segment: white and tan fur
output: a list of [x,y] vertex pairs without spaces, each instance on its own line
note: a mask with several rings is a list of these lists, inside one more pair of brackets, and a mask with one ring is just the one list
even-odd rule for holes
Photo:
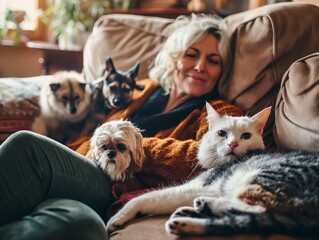
[[52,138],[60,142],[64,143],[78,136],[83,126],[83,122],[87,116],[90,110],[90,106],[91,94],[89,86],[85,82],[84,78],[81,74],[74,71],[59,71],[53,75],[52,79],[42,85],[39,101],[40,109],[41,111],[39,116],[34,121],[31,130],[33,131]]
[[96,129],[90,141],[90,149],[87,154],[86,157],[93,160],[103,171],[107,175],[114,181],[123,181],[127,178],[131,177],[134,172],[138,172],[141,168],[145,157],[142,142],[142,135],[139,129],[133,125],[130,121],[124,120],[114,120],[103,124]]
[[[219,189],[219,185],[223,183],[217,180],[217,184],[211,185],[204,184],[209,176],[211,170],[218,166],[235,160],[237,156],[242,156],[248,151],[257,150],[261,150],[265,148],[262,139],[262,133],[270,112],[270,107],[264,110],[251,117],[241,117],[221,116],[208,104],[206,104],[207,112],[207,119],[209,126],[209,130],[203,137],[199,147],[198,162],[205,168],[211,168],[183,185],[170,187],[155,191],[149,192],[132,199],[115,215],[111,218],[107,224],[107,229],[110,233],[118,227],[122,226],[138,214],[152,215],[171,214],[178,208],[183,206],[187,206],[191,207],[195,201],[203,196],[208,196],[212,198],[211,204],[215,204],[216,213],[222,212],[236,205],[236,208],[248,212],[260,212],[265,211],[263,207],[250,205],[235,199],[240,192],[245,190],[245,186],[240,188],[235,192],[231,191],[225,193],[227,198],[233,201],[229,201],[222,198]],[[236,185],[239,181],[242,183],[249,182],[256,172],[250,172],[243,177],[243,175],[236,177],[236,181],[230,181],[226,183],[225,189],[233,189],[233,186],[227,186],[227,184],[232,185]],[[166,231],[171,232],[170,228],[171,224],[170,219],[166,225]],[[231,129],[229,136],[225,137],[222,131],[226,132]],[[252,135],[249,139],[245,139],[248,133]],[[247,134],[243,137],[243,132]],[[234,131],[234,123],[236,126]]]

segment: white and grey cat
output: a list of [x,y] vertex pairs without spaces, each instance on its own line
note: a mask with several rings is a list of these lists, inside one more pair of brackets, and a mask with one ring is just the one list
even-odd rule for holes
[[172,214],[165,227],[167,232],[179,235],[189,234],[194,235],[216,235],[259,232],[271,232],[311,234],[318,234],[319,224],[319,153],[304,153],[298,152],[265,154],[247,153],[256,150],[263,150],[262,132],[270,113],[270,108],[267,108],[250,118],[246,117],[221,116],[207,103],[209,130],[203,137],[199,147],[198,156],[199,163],[205,168],[209,169],[194,179],[182,185],[149,192],[131,200],[114,216],[108,221],[107,228],[110,233],[140,214],[149,215]]

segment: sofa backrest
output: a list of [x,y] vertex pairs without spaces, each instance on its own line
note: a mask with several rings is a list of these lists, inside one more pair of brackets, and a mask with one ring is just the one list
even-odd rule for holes
[[96,22],[93,30],[88,39],[84,49],[84,53],[83,72],[87,81],[91,81],[100,76],[102,70],[105,66],[105,61],[107,57],[112,57],[115,67],[120,70],[125,71],[132,67],[136,62],[140,62],[140,65],[138,77],[140,79],[148,77],[148,68],[150,63],[161,47],[166,38],[169,34],[171,26],[173,20],[169,19],[154,17],[147,17],[135,15],[123,14],[111,14],[103,16]]
[[225,99],[247,111],[250,116],[268,106],[273,106],[273,110],[265,129],[264,136],[265,143],[269,146],[274,144],[272,130],[274,123],[274,109],[282,77],[292,63],[298,59],[315,52],[319,52],[319,9],[316,5],[297,3],[279,3],[262,7],[252,10],[232,15],[224,19],[228,26],[228,31],[231,42],[232,52],[234,56],[231,75],[227,81],[219,83],[219,91]]
[[[232,70],[229,78],[223,82],[219,81],[219,90],[223,98],[240,107],[250,116],[267,106],[275,106],[281,80],[284,73],[294,61],[309,54],[319,51],[319,8],[314,5],[290,2],[274,4],[228,16],[224,20],[228,27],[228,32],[231,43],[233,58],[233,63],[229,66]],[[127,70],[138,61],[141,63],[138,78],[148,77],[148,67],[170,32],[173,20],[154,17],[148,17],[142,16],[110,14],[102,17],[97,21],[84,49],[84,64],[83,72],[87,80],[90,81],[98,77],[105,63],[105,59],[109,56],[113,58],[115,66],[121,70]],[[274,145],[272,130],[274,125],[274,115],[272,112],[264,133],[264,139],[267,146]]]

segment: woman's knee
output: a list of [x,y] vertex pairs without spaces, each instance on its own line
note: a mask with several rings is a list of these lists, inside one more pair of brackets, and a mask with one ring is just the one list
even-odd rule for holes
[[[50,235],[50,236],[43,236],[43,239],[50,239],[51,233],[54,233],[54,239],[67,239],[88,240],[92,240],[107,239],[107,234],[103,220],[99,216],[95,211],[88,206],[78,201],[67,199],[50,199],[40,204],[31,215],[34,221],[39,222],[43,226],[51,226],[47,233],[43,233]],[[40,229],[43,231],[43,228]]]
[[5,239],[9,240],[13,239],[18,240],[29,239],[38,240],[42,239],[51,240],[68,240],[72,239],[83,240],[104,240],[108,239],[104,224],[101,218],[88,206],[80,202],[68,199],[50,199],[43,202],[36,207],[32,213],[13,223],[0,227],[0,239]]
[[25,130],[21,130],[21,131],[16,132],[9,136],[5,143],[9,143],[15,145],[15,146],[19,146],[19,148],[27,145],[32,144],[37,137],[37,134],[34,133],[30,131]]

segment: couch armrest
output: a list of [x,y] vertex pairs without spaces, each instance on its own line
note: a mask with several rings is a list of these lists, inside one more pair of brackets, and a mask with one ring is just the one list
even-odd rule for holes
[[318,151],[319,147],[319,52],[318,52],[302,58],[293,63],[285,74],[282,81],[275,109],[275,123],[274,134],[277,146],[283,149],[313,151]]

